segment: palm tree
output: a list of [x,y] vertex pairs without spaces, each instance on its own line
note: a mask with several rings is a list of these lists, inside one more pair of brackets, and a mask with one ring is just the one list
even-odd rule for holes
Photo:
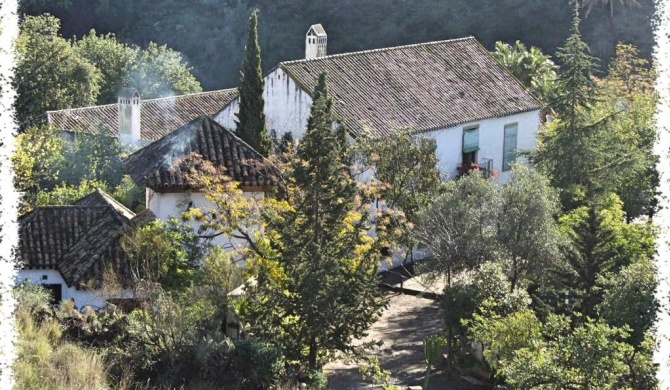
[[506,68],[542,102],[546,102],[551,89],[551,85],[556,76],[556,66],[551,59],[551,56],[543,54],[539,48],[532,46],[529,51],[524,44],[518,40],[512,45],[498,41],[495,45],[495,50],[492,54],[496,60]]

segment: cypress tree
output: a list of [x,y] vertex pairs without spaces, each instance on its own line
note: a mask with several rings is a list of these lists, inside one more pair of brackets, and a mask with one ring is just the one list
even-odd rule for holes
[[249,317],[257,335],[274,339],[284,348],[287,358],[306,362],[310,370],[319,370],[321,358],[325,352],[340,351],[357,353],[364,346],[353,346],[352,341],[365,335],[367,329],[376,319],[385,304],[380,295],[376,273],[379,257],[379,249],[372,238],[367,235],[367,216],[357,212],[357,187],[348,167],[342,160],[347,147],[339,131],[333,130],[332,101],[328,94],[325,74],[322,74],[313,95],[313,102],[306,132],[298,146],[295,157],[289,164],[292,173],[286,202],[290,205],[267,225],[265,235],[273,240],[269,247],[280,248],[272,258],[264,258],[258,274],[258,286],[248,292]]
[[249,16],[248,33],[248,40],[245,49],[245,55],[242,67],[239,89],[239,110],[237,114],[236,129],[237,135],[262,155],[267,156],[270,152],[272,144],[266,129],[263,94],[264,86],[261,65],[260,47],[258,42],[257,21],[258,10],[256,10]]

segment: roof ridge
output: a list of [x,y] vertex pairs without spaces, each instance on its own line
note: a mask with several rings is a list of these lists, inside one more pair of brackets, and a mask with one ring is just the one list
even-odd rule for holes
[[358,51],[334,54],[316,58],[308,59],[303,59],[284,61],[279,63],[280,67],[282,65],[294,64],[304,62],[309,62],[327,59],[344,57],[349,56],[366,54],[380,52],[390,51],[409,48],[448,43],[453,43],[473,39],[471,40],[476,40],[473,36],[464,37],[444,40],[427,42],[396,46],[381,48]]
[[[233,90],[238,89],[235,87],[233,88],[229,88],[210,91],[206,91],[194,93],[171,96],[159,97],[160,98],[142,99],[140,101],[141,103],[152,102],[169,99],[179,99],[220,92]],[[118,101],[117,103],[111,103],[99,105],[93,105],[81,107],[68,108],[64,109],[56,110],[47,110],[46,113],[47,115],[55,113],[70,112],[74,112],[82,110],[99,108],[110,107],[118,105]]]
[[211,94],[226,91],[235,90],[238,88],[236,87],[232,87],[234,88],[229,88],[209,91],[205,91],[187,94],[168,96],[158,98],[146,99],[142,99],[141,102],[152,102],[160,100],[169,99],[180,99],[188,97],[196,96],[200,95]]
[[97,108],[110,107],[118,105],[118,103],[108,103],[110,104],[97,105],[93,105],[81,107],[68,108],[64,109],[56,110],[47,110],[46,113],[47,117],[50,114],[56,113],[67,112],[79,111],[89,109]]
[[132,219],[135,215],[135,213],[120,202],[114,198],[108,193],[100,188],[96,188],[95,192],[99,193],[108,204],[116,211],[120,213],[128,213],[131,217],[127,219]]
[[44,205],[36,207],[33,211],[36,211],[42,209],[57,209],[59,208],[66,209],[91,208],[104,209],[110,207],[108,206],[101,206],[79,205],[75,205],[70,204],[66,205]]

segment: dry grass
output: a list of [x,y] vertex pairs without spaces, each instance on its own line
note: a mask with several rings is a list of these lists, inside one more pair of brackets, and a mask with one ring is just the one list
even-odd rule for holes
[[61,327],[56,319],[50,318],[39,324],[34,320],[31,308],[19,306],[16,314],[19,333],[17,348],[18,355],[13,367],[16,382],[15,389],[63,390],[67,389],[88,390],[100,390],[109,388],[105,375],[105,369],[101,356],[93,351],[84,349],[72,343],[61,340]]

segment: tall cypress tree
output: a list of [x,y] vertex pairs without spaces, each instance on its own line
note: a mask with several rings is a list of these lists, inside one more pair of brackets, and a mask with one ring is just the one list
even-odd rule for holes
[[288,207],[266,225],[265,236],[272,240],[269,247],[280,249],[272,256],[267,256],[258,262],[262,265],[257,275],[258,284],[248,292],[249,318],[257,335],[277,340],[283,347],[288,358],[306,362],[311,370],[320,369],[319,358],[331,351],[358,352],[362,346],[352,346],[353,339],[364,336],[368,327],[375,321],[384,305],[378,288],[376,271],[379,257],[379,249],[367,234],[367,217],[356,212],[357,187],[347,165],[341,160],[348,146],[339,132],[333,130],[332,100],[328,95],[326,76],[322,74],[313,95],[313,102],[306,132],[298,146],[295,158],[290,162],[291,174],[287,199]]
[[257,18],[258,11],[256,10],[249,16],[248,33],[248,40],[245,49],[245,56],[242,67],[240,83],[238,89],[240,97],[236,123],[237,127],[236,132],[239,137],[264,156],[269,155],[271,148],[271,140],[267,132],[264,110],[264,101],[263,97],[264,83],[262,74],[260,50],[258,41]]

